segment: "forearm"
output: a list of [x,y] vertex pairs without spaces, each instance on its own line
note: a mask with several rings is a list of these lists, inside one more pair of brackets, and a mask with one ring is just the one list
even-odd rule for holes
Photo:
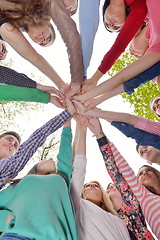
[[120,122],[124,122],[129,123],[133,125],[135,125],[137,123],[138,119],[139,118],[135,116],[127,113],[121,113],[109,111],[97,110],[89,110],[87,113],[87,114],[95,117],[104,119],[109,122],[115,121]]
[[31,61],[31,63],[35,66],[45,75],[58,87],[59,90],[65,83],[53,68],[42,56],[38,54],[36,58]]
[[58,30],[59,31],[64,42],[67,48],[67,50],[69,58],[70,65],[71,79],[72,83],[81,83],[83,80],[83,71],[82,56],[81,47],[80,36],[77,30],[75,22],[72,19],[69,15],[62,1],[60,0],[56,0],[58,1],[51,0],[50,10],[50,14],[52,18],[52,19],[56,25]]
[[114,76],[108,80],[107,80],[96,87],[92,90],[88,92],[83,95],[85,100],[92,98],[105,93],[112,90],[117,87],[121,84],[133,78],[139,74],[146,70],[155,64],[160,61],[160,53],[158,52],[147,52],[147,53],[137,60],[123,69]]
[[74,144],[74,154],[77,155],[86,155],[86,139],[87,129],[82,129],[77,126],[76,127],[76,134]]
[[[31,63],[36,67],[44,74],[54,82],[59,89],[64,83],[61,78],[60,78],[56,72],[48,62],[39,54],[36,51],[26,39],[22,33],[17,29],[12,26],[13,25],[7,22],[1,26],[1,34],[3,38],[18,54]],[[20,42],[22,44],[17,44]]]
[[120,94],[124,93],[124,88],[122,84],[119,85],[119,86],[115,88],[111,91],[105,93],[97,97],[96,102],[97,103],[96,106],[103,102],[104,101]]

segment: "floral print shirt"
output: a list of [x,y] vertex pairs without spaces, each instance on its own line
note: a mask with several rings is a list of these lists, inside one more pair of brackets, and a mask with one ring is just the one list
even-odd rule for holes
[[97,140],[105,163],[106,168],[112,180],[115,184],[123,199],[123,203],[121,209],[117,212],[119,216],[126,224],[130,234],[131,239],[146,240],[152,240],[154,239],[152,235],[147,228],[144,216],[143,215],[141,208],[138,201],[136,197],[131,190],[128,184],[121,173],[120,173],[115,161],[113,155],[112,151],[108,142],[106,136],[103,137]]

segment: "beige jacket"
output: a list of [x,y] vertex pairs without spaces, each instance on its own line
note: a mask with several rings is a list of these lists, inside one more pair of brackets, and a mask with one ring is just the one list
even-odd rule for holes
[[79,83],[83,81],[83,70],[82,57],[81,44],[79,32],[77,30],[76,25],[74,21],[70,16],[65,7],[62,0],[49,0],[50,2],[50,15],[57,28],[60,33],[63,40],[66,45],[70,64],[71,82],[74,83]]

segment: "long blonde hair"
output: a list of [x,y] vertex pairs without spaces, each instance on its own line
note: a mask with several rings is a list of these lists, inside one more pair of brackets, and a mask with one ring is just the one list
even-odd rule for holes
[[[108,194],[107,193],[102,186],[98,181],[90,181],[89,183],[96,183],[99,187],[101,189],[102,195],[102,205],[99,207],[101,208],[107,212],[111,213],[116,216],[117,216],[117,214],[113,207],[113,205],[110,199],[109,198]],[[84,198],[83,196],[83,192],[82,191],[81,197]],[[84,189],[85,187],[88,183],[87,183],[84,185]]]

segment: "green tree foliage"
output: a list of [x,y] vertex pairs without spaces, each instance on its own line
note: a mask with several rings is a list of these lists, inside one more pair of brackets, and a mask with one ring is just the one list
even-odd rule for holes
[[[123,97],[124,101],[129,102],[131,106],[134,110],[134,114],[138,116],[144,117],[154,121],[160,120],[154,115],[150,109],[150,100],[159,95],[160,91],[160,85],[156,84],[151,81],[137,88],[133,94],[131,95],[125,94],[127,93],[122,94],[122,99]],[[117,60],[112,68],[109,72],[108,74],[111,76],[115,75],[115,74],[128,65],[135,61],[135,58],[129,54],[129,51],[126,51],[122,56],[122,57]]]

